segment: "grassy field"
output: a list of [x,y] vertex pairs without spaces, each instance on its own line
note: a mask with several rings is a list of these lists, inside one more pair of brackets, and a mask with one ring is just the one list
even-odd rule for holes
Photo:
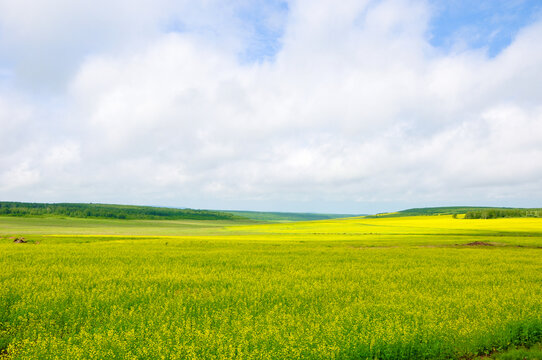
[[[277,224],[257,224],[234,221],[177,221],[22,218],[0,217],[0,355],[7,359],[291,359],[467,359],[516,346],[532,346],[542,339],[542,219],[530,218],[482,220],[455,219],[450,216],[416,216],[412,217],[360,218]],[[25,236],[27,244],[13,244],[14,236]]]

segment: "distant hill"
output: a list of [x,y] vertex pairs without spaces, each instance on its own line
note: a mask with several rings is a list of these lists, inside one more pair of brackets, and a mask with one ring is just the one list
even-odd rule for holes
[[443,215],[466,214],[466,219],[481,219],[507,217],[537,217],[542,216],[542,209],[513,208],[503,207],[479,207],[458,206],[454,207],[439,207],[417,208],[408,209],[392,213],[384,213],[371,216],[369,217],[391,217],[412,216],[435,215]]
[[239,211],[221,210],[224,212],[250,219],[258,221],[281,222],[309,221],[316,220],[320,220],[341,218],[359,216],[363,215],[343,214],[331,214],[309,213],[274,212],[243,211]]
[[17,216],[57,216],[83,218],[100,218],[123,219],[155,219],[174,220],[181,219],[204,220],[243,220],[241,216],[226,212],[206,210],[184,209],[144,206],[119,205],[107,204],[65,203],[34,203],[12,202],[0,202],[0,215]]
[[410,216],[433,215],[443,215],[464,214],[470,211],[474,211],[488,209],[488,207],[480,207],[458,206],[453,207],[437,207],[419,208],[415,208],[403,210],[396,213],[395,212],[396,216]]

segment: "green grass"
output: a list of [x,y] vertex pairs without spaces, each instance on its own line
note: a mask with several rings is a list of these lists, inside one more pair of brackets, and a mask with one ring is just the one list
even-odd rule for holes
[[542,345],[539,344],[530,348],[521,347],[512,349],[496,355],[492,358],[499,360],[538,360],[542,359]]
[[[542,337],[542,240],[542,219],[463,220],[437,216],[400,218],[334,220],[283,224],[241,225],[234,222],[182,222],[61,219],[28,219],[0,218],[0,349],[8,359],[145,359],[150,358],[191,359],[465,359],[484,354],[505,355],[504,350],[539,343]],[[9,237],[25,234],[28,244],[14,244]],[[472,241],[485,241],[496,246],[464,246]]]
[[513,346],[507,350],[501,351],[497,351],[489,355],[485,355],[474,358],[477,360],[487,360],[491,359],[500,360],[542,360],[542,344],[538,343],[531,346]]
[[224,227],[255,224],[255,221],[248,220],[206,220],[202,221],[194,220],[133,220],[99,219],[68,218],[52,217],[0,217],[0,235],[6,235],[10,234],[17,235],[69,234],[80,235],[96,234],[103,235],[159,235],[166,236],[170,235],[197,234],[211,235],[217,232],[224,232]]

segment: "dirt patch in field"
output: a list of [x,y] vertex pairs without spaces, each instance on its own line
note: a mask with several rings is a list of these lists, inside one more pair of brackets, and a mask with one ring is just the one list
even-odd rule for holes
[[355,246],[351,246],[351,248],[360,250],[363,249],[383,249],[398,248],[402,246],[398,246],[392,245],[394,246],[389,245],[391,246]]
[[469,243],[465,244],[461,244],[464,246],[494,246],[496,245],[486,242],[480,241],[476,241],[474,242]]
[[418,245],[418,247],[427,248],[451,248],[474,247],[489,247],[510,248],[514,248],[537,249],[542,249],[542,246],[532,245],[523,245],[519,244],[517,245],[504,243],[494,242],[490,242],[476,241],[468,243],[457,244],[459,243],[453,244],[445,244],[423,245]]
[[501,247],[508,246],[508,245],[501,243],[496,243],[492,242],[492,243],[480,241],[476,241],[474,242],[457,244],[444,244],[424,245],[420,245],[420,247],[431,248],[440,248],[461,247],[473,247],[484,246],[493,247],[497,246]]

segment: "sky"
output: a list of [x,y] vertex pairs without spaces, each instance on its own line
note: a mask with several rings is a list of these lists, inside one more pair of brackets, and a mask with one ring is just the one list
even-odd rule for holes
[[542,207],[542,3],[538,0],[289,0],[92,0],[0,0],[0,200],[40,202],[93,202],[218,209],[352,213],[359,214],[399,210],[412,207],[466,205]]

